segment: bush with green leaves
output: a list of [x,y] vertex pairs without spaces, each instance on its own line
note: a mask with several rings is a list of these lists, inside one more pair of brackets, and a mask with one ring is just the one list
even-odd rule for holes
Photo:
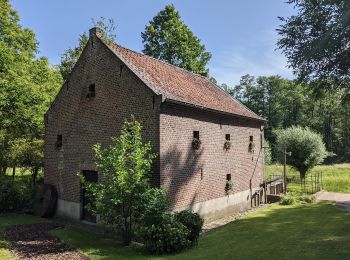
[[140,223],[138,234],[144,243],[146,250],[152,253],[161,254],[181,251],[182,249],[186,248],[191,244],[188,238],[190,233],[186,226],[181,223],[176,219],[174,214],[167,212],[168,204],[167,198],[165,192],[160,189],[153,189],[148,191],[145,195],[147,203],[144,212],[142,220]]
[[301,202],[312,203],[314,203],[316,200],[315,196],[307,194],[302,194],[298,196],[298,200]]
[[281,199],[279,203],[282,205],[292,205],[296,203],[297,201],[297,199],[295,195],[290,193],[285,194],[287,195],[283,195],[282,194]]
[[190,212],[190,211],[185,210],[175,213],[175,217],[177,221],[181,223],[188,229],[189,233],[187,238],[191,243],[191,245],[196,245],[198,241],[199,236],[203,226],[204,221],[203,220],[199,215],[200,214]]
[[95,215],[99,214],[102,223],[115,228],[116,230],[121,231],[124,243],[128,246],[133,238],[135,228],[141,217],[144,210],[144,205],[147,204],[146,195],[150,188],[149,180],[152,162],[156,155],[151,152],[152,148],[150,143],[144,143],[141,136],[142,125],[134,119],[125,122],[120,135],[118,138],[112,138],[112,144],[108,147],[104,149],[98,144],[93,147],[96,159],[96,166],[101,176],[99,183],[94,183],[86,182],[80,172],[79,174],[88,196],[95,202],[90,204],[86,207]]
[[321,163],[328,154],[321,136],[318,133],[314,132],[308,128],[305,128],[297,126],[295,126],[282,130],[276,131],[276,140],[277,148],[279,152],[280,156],[280,160],[282,160],[283,152],[285,148],[287,151],[287,164],[299,171],[301,179],[304,179],[308,170]]
[[14,178],[6,175],[0,175],[0,213],[5,212],[29,211],[32,209],[33,197],[34,192],[36,186],[32,182],[30,176],[26,176]]
[[168,203],[165,191],[158,189],[152,189],[147,192],[146,197],[147,203],[144,212],[142,220],[139,227],[139,236],[144,243],[146,250],[152,253],[160,254],[178,252],[196,244],[203,225],[203,221],[199,215],[188,211],[182,211],[174,214],[167,211],[168,207]]
[[307,194],[303,194],[291,192],[289,192],[285,195],[282,195],[280,202],[281,205],[290,205],[294,204],[298,202],[310,203],[310,204],[315,202],[316,200],[315,196]]

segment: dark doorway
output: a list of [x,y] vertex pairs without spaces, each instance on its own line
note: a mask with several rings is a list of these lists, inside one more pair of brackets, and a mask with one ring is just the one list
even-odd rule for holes
[[[96,216],[95,216],[86,209],[86,205],[93,202],[91,198],[90,199],[85,189],[83,187],[82,192],[82,202],[83,206],[82,213],[82,220],[84,220],[90,222],[96,223]],[[83,175],[86,181],[88,182],[92,182],[96,183],[98,180],[98,176],[96,171],[84,170],[83,173]]]

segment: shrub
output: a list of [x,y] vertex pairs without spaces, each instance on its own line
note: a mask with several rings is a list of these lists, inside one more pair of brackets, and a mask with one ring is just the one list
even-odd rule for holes
[[292,194],[289,194],[288,192],[288,194],[281,196],[280,204],[283,205],[292,205],[296,203],[297,201],[296,197]]
[[199,215],[188,211],[183,211],[174,214],[167,212],[168,204],[167,198],[165,192],[160,189],[151,189],[146,195],[145,201],[147,201],[138,234],[143,241],[147,251],[158,254],[178,252],[192,245],[196,244],[203,225],[203,221]]
[[33,195],[35,187],[32,183],[30,178],[23,178],[19,179],[19,178],[14,179],[9,176],[0,176],[0,213],[5,212],[12,212],[17,211],[28,210],[32,209]]
[[301,194],[300,196],[299,194],[298,200],[302,202],[310,203],[314,203],[316,199],[315,196],[306,194]]
[[157,221],[155,221],[150,226],[150,223],[145,224],[140,227],[140,235],[143,239],[146,250],[152,253],[160,254],[178,252],[190,246],[191,242],[188,240],[189,232],[185,226],[177,220],[173,214],[167,212],[163,212],[160,216],[156,216]]
[[196,245],[204,222],[202,218],[197,213],[193,213],[185,210],[175,214],[176,220],[183,224],[188,230],[189,232],[187,239],[191,242],[191,245]]

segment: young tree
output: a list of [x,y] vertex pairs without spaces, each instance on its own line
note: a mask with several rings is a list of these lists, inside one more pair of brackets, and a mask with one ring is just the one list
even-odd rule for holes
[[[59,66],[60,71],[64,80],[66,80],[80,56],[87,43],[89,38],[87,33],[85,32],[79,36],[78,42],[78,46],[74,48],[68,48],[63,54],[61,58],[61,62]],[[104,17],[100,17],[100,19],[96,21],[92,18],[92,22],[95,27],[102,29],[102,33],[101,37],[107,44],[116,43],[116,36],[115,32],[116,28],[116,25],[113,19],[105,19]]]
[[282,23],[278,29],[280,37],[277,43],[279,47],[287,57],[290,67],[292,67],[296,75],[301,79],[310,81],[319,80],[323,82],[331,80],[333,86],[335,82],[347,86],[350,79],[350,61],[348,58],[350,54],[350,46],[348,43],[350,39],[350,26],[349,19],[350,1],[338,0],[288,0],[287,3],[292,4],[297,11],[296,15],[285,18],[281,17],[280,19]]
[[145,31],[141,33],[142,40],[144,44],[144,53],[157,59],[162,60],[174,65],[196,73],[203,73],[209,70],[206,67],[206,66],[211,57],[211,54],[205,50],[205,46],[200,43],[200,41],[184,23],[181,19],[179,13],[175,8],[173,4],[166,5],[165,9],[161,11],[150,21],[148,26],[146,26]]
[[151,152],[151,147],[150,143],[144,143],[141,137],[141,132],[142,128],[139,122],[134,120],[125,122],[119,138],[112,138],[113,142],[108,148],[104,149],[98,144],[93,147],[97,161],[96,165],[101,175],[101,180],[97,183],[91,183],[85,182],[83,177],[81,177],[88,194],[92,197],[95,202],[89,205],[89,209],[95,214],[99,214],[102,222],[116,228],[121,228],[124,242],[127,246],[131,241],[135,227],[135,221],[140,218],[146,194],[150,188],[149,181],[151,166],[152,162],[156,155]]
[[278,150],[282,153],[285,148],[288,153],[287,158],[287,164],[291,165],[294,168],[299,171],[301,179],[304,179],[308,170],[319,164],[323,162],[324,158],[327,156],[327,152],[321,136],[315,132],[311,131],[309,128],[305,128],[296,126],[291,127],[283,130],[276,131],[277,138],[276,139],[276,143]]

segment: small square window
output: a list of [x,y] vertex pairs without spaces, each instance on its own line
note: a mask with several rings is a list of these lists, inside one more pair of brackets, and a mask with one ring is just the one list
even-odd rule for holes
[[193,131],[193,138],[200,140],[199,139],[199,131]]
[[253,142],[253,136],[251,134],[250,138],[250,142]]
[[89,85],[87,97],[90,98],[91,97],[95,97],[95,84],[94,83]]
[[62,135],[57,135],[56,146],[58,148],[62,147],[62,142],[63,138],[62,140]]
[[231,174],[227,174],[226,176],[226,180],[229,181],[231,181]]
[[230,134],[226,134],[225,136],[225,140],[230,141]]

